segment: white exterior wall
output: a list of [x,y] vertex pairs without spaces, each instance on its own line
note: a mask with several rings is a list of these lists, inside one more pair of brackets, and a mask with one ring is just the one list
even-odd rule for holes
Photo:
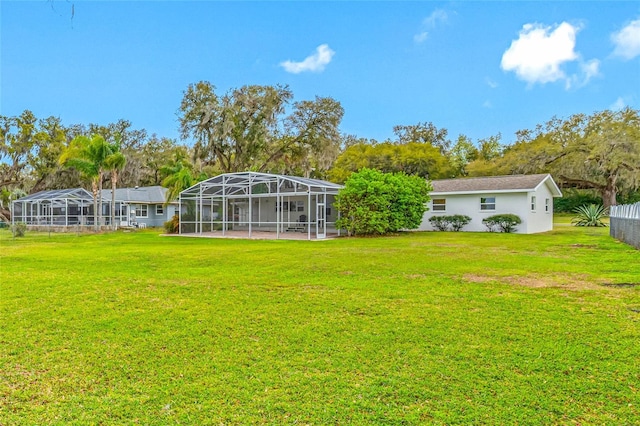
[[[446,199],[446,211],[433,211],[432,201],[428,204],[429,209],[424,215],[419,230],[435,230],[431,225],[429,218],[436,215],[443,216],[458,214],[468,216],[472,218],[471,222],[462,229],[466,231],[486,232],[487,228],[481,221],[485,218],[497,214],[516,214],[522,219],[522,223],[518,225],[516,233],[528,233],[543,232],[553,229],[553,197],[545,184],[537,192],[497,193],[485,193],[445,195],[431,194],[431,199]],[[495,197],[496,210],[480,210],[480,199],[484,197]],[[530,195],[536,195],[537,208],[535,213],[530,211]],[[550,198],[550,210],[548,214],[544,212],[545,198]]]
[[[135,223],[143,223],[148,227],[162,227],[166,221],[169,221],[177,212],[177,207],[174,203],[164,207],[162,203],[156,204],[145,204],[147,207],[147,216],[143,217],[139,216],[141,209],[141,203],[134,203],[130,204],[130,209],[135,209]],[[157,215],[157,206],[161,206],[163,213]]]
[[[527,194],[528,198],[527,233],[535,233],[551,231],[553,228],[553,197],[551,192],[546,184],[542,184],[535,192],[530,192]],[[531,211],[531,197],[536,196],[535,210]],[[545,200],[549,199],[548,211],[545,210]]]

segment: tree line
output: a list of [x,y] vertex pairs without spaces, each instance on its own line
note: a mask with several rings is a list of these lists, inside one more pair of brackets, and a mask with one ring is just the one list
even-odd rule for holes
[[[344,134],[339,129],[345,111],[338,101],[329,97],[316,97],[312,100],[295,101],[292,91],[286,86],[246,85],[220,94],[210,82],[203,81],[187,86],[179,108],[179,128],[181,141],[147,133],[145,129],[134,129],[129,121],[124,119],[108,124],[63,124],[59,117],[38,118],[28,109],[16,117],[0,116],[0,210],[6,219],[9,198],[48,189],[120,185],[124,187],[162,185],[168,187],[170,196],[175,197],[183,189],[202,179],[221,173],[251,170],[318,178],[343,183],[356,171],[366,168],[387,172],[400,172],[429,179],[510,174],[551,173],[561,186],[589,189],[599,194],[606,206],[615,204],[618,198],[630,199],[637,196],[640,183],[640,111],[629,108],[618,111],[607,110],[590,114],[576,114],[566,118],[553,117],[548,122],[517,132],[513,142],[505,144],[500,133],[475,141],[462,134],[452,140],[447,129],[437,127],[429,121],[393,127],[394,138],[382,141]],[[73,159],[82,159],[95,137],[101,138],[103,145],[124,159],[115,174],[107,169],[96,178]]]

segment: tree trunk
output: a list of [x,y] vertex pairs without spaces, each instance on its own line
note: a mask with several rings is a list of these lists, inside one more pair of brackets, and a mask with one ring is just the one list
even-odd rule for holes
[[115,193],[117,185],[118,174],[117,170],[113,169],[111,173],[112,189],[111,215],[111,222],[112,228],[114,231],[117,229],[115,217]]
[[603,201],[603,207],[608,208],[612,206],[617,204],[616,198],[617,192],[616,184],[617,178],[617,174],[611,174],[607,176],[605,186],[601,189],[601,193]]
[[103,217],[102,212],[103,206],[102,199],[103,179],[103,174],[102,169],[99,173],[99,191],[98,195],[99,199],[99,209],[98,218],[99,226],[101,227],[103,223]]
[[98,187],[97,183],[95,179],[92,179],[92,191],[93,195],[94,213],[94,230],[97,231],[98,229]]
[[608,179],[607,184],[602,191],[603,207],[608,208],[612,206],[617,204],[616,196],[617,194],[617,190],[615,184],[615,179]]
[[11,219],[12,211],[4,209],[0,209],[0,219],[4,221],[8,224],[11,224]]

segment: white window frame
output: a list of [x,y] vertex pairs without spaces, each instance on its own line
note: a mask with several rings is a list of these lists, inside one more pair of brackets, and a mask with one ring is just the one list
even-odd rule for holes
[[[148,206],[145,204],[144,204],[137,206],[140,208],[136,209],[136,217],[139,218],[148,218]],[[144,215],[143,213],[144,211]]]
[[536,212],[536,196],[534,195],[530,197],[531,202],[530,203],[530,207],[532,212]]
[[[446,198],[433,198],[432,201],[432,211],[435,212],[446,212]],[[438,203],[435,202],[438,201]]]
[[550,200],[551,199],[547,198],[545,200],[545,211],[546,213],[550,213],[550,207],[551,205]]
[[156,215],[164,215],[164,206],[162,204],[158,204],[157,206],[156,204]]
[[[480,197],[480,210],[483,212],[491,211],[495,211],[496,209],[496,197],[494,196],[492,197]],[[489,200],[494,200],[492,201],[487,201]]]

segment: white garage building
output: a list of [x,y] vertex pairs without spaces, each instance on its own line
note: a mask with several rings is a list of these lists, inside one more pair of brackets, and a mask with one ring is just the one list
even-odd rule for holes
[[482,219],[497,214],[514,214],[520,217],[523,223],[517,226],[517,233],[529,234],[549,231],[553,229],[553,199],[563,195],[550,174],[536,174],[534,175],[517,175],[437,180],[432,181],[433,190],[430,194],[431,198],[429,209],[424,215],[420,230],[434,230],[429,220],[432,216],[441,215],[467,215],[473,219],[462,231],[487,231]]

